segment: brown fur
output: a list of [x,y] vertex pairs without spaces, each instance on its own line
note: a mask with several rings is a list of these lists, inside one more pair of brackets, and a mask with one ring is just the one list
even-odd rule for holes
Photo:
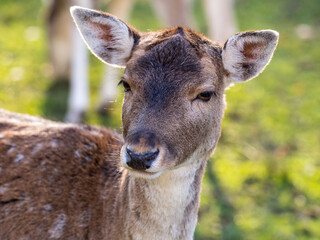
[[251,59],[256,59],[260,56],[257,53],[257,52],[262,50],[259,50],[265,46],[265,44],[261,42],[248,42],[244,44],[244,50],[242,52],[245,57]]
[[[25,237],[32,239],[46,239],[50,238],[71,239],[94,239],[102,239],[102,229],[97,226],[97,222],[104,222],[103,200],[105,195],[114,196],[114,192],[120,186],[116,184],[121,177],[118,167],[119,161],[117,161],[122,143],[120,136],[102,128],[50,122],[35,118],[30,118],[23,115],[13,114],[0,110],[1,123],[0,128],[0,165],[1,169],[0,180],[0,227],[0,233],[1,239],[19,239]],[[109,199],[106,203],[113,201]]]

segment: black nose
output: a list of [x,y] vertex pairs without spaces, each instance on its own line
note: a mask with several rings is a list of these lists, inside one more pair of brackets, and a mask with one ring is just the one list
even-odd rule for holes
[[134,153],[133,151],[128,148],[126,148],[126,150],[130,158],[127,162],[127,165],[134,169],[138,170],[142,170],[149,169],[151,166],[153,161],[155,160],[159,153],[159,151],[158,149],[147,153],[142,155]]

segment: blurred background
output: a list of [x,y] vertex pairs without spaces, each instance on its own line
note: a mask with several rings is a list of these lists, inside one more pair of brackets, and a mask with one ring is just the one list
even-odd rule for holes
[[[320,0],[234,0],[235,20],[239,31],[259,29],[273,29],[280,32],[280,42],[271,63],[259,77],[245,84],[238,84],[226,92],[228,105],[223,123],[222,136],[214,155],[209,162],[203,185],[199,215],[199,223],[196,230],[195,239],[200,240],[218,239],[287,240],[320,239],[320,70]],[[63,121],[67,110],[69,82],[65,79],[56,79],[50,60],[47,21],[49,7],[47,1],[35,0],[0,0],[0,108],[18,112],[41,116],[55,120]],[[106,106],[104,114],[97,114],[97,104],[104,67],[95,57],[89,54],[90,105],[82,121],[89,124],[110,126],[121,132],[121,112],[122,88],[117,89],[119,93],[114,101]],[[157,30],[164,27],[165,23],[159,19],[149,0],[136,0],[133,5],[127,21],[141,31]],[[205,15],[204,1],[194,0],[191,6],[193,25],[200,32],[208,36],[208,19]],[[96,8],[108,10],[110,4],[106,1]]]

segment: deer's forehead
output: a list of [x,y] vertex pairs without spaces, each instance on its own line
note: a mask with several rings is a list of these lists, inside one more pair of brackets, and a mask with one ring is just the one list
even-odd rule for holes
[[141,89],[140,93],[140,97],[147,98],[152,102],[154,101],[161,102],[171,101],[172,97],[183,96],[187,94],[193,95],[201,86],[206,86],[213,85],[215,89],[223,88],[220,66],[216,64],[213,57],[197,50],[187,40],[180,36],[174,36],[150,47],[137,48],[132,57],[125,72],[124,76],[137,87]]
[[197,53],[196,51],[187,40],[180,36],[176,36],[169,39],[167,39],[156,44],[150,45],[143,48],[138,48],[134,53],[127,67],[125,75],[133,79],[130,80],[140,83],[138,84],[146,84],[154,87],[156,85],[171,85],[174,89],[176,86],[197,80],[203,71],[203,65],[201,64],[203,56]]

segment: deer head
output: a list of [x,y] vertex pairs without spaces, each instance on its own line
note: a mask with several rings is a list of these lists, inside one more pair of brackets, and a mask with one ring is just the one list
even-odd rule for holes
[[244,82],[258,75],[270,61],[278,41],[278,33],[271,30],[255,31],[239,33],[231,37],[223,46],[187,28],[181,27],[155,32],[141,33],[119,19],[109,14],[79,7],[72,7],[71,13],[82,36],[92,53],[105,63],[125,68],[124,74],[121,81],[125,92],[122,117],[125,143],[121,151],[121,163],[133,176],[147,178],[154,178],[159,176],[164,172],[206,159],[213,150],[220,136],[223,111],[225,107],[224,92],[229,85],[235,82]]

